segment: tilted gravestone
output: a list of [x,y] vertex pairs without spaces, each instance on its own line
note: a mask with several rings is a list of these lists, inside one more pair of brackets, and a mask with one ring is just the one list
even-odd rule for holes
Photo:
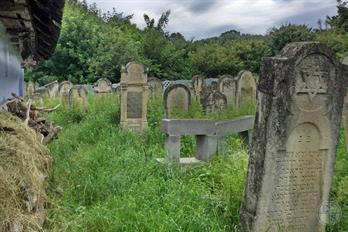
[[98,79],[97,82],[94,83],[94,87],[93,88],[96,95],[102,95],[107,94],[112,92],[112,83],[106,78],[100,78],[102,79]]
[[222,110],[227,108],[227,99],[225,95],[218,91],[218,83],[216,82],[212,82],[211,87],[210,85],[209,91],[206,92],[203,101],[203,108],[204,112],[208,113],[211,112]]
[[236,79],[237,83],[236,102],[236,104],[237,108],[241,108],[248,105],[249,104],[256,101],[256,83],[251,72],[247,71],[240,71]]
[[201,104],[204,97],[205,83],[205,78],[199,75],[194,75],[192,79],[192,87],[194,96],[196,101],[200,104]]
[[67,104],[68,104],[69,98],[69,93],[70,89],[74,86],[73,85],[70,81],[62,81],[64,82],[60,83],[58,91],[59,93],[60,98]]
[[[345,132],[346,148],[348,152],[348,91],[347,89],[347,94],[344,101],[343,116],[343,121]],[[343,60],[343,64],[348,66],[348,57],[347,57]],[[348,89],[348,86],[347,87]]]
[[83,110],[87,110],[88,106],[88,93],[87,88],[81,85],[75,85],[77,86],[73,86],[69,91],[69,106],[73,106],[82,108]]
[[165,90],[164,95],[164,103],[166,114],[168,118],[174,117],[177,113],[182,112],[186,112],[188,111],[191,104],[191,95],[190,91],[188,87],[182,84],[174,84],[172,85],[171,85]]
[[47,88],[48,92],[49,92],[49,96],[50,98],[54,98],[58,96],[59,89],[59,85],[58,81],[54,81],[54,82],[49,83],[43,86],[46,88]]
[[135,62],[131,62],[126,65],[126,67],[122,67],[121,80],[120,84],[121,88],[121,125],[128,128],[133,129],[137,131],[142,131],[147,128],[147,104],[148,96],[147,73],[147,69],[140,63]]
[[218,88],[220,92],[226,96],[227,101],[227,105],[230,106],[235,107],[236,103],[236,98],[237,84],[236,80],[233,76],[229,75],[223,75],[219,78],[218,83]]
[[240,232],[261,231],[314,232],[325,231],[325,222],[327,222],[327,209],[336,153],[336,149],[339,133],[340,119],[345,91],[343,87],[345,83],[343,65],[336,60],[334,52],[325,45],[317,43],[302,42],[289,44],[283,50],[279,56],[264,59],[262,66],[258,90],[263,93],[260,106],[256,116],[250,156],[244,200],[241,210],[241,217],[239,228]]
[[148,84],[151,95],[157,97],[163,97],[163,85],[161,80],[155,77],[151,77],[149,78],[148,79]]

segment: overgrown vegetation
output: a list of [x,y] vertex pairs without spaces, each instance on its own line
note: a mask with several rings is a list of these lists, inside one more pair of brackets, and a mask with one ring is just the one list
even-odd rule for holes
[[259,71],[261,61],[263,57],[275,55],[288,43],[298,41],[305,41],[312,40],[324,42],[334,49],[340,59],[348,55],[348,35],[347,30],[348,10],[346,1],[337,0],[337,16],[328,17],[325,23],[318,21],[318,28],[310,28],[304,25],[285,24],[278,28],[271,28],[266,35],[257,35],[243,34],[233,29],[223,33],[218,37],[210,38],[198,41],[187,39],[179,32],[170,34],[164,30],[169,21],[170,11],[165,12],[157,21],[144,14],[144,20],[147,26],[143,31],[131,23],[132,15],[124,16],[115,9],[103,15],[95,4],[91,5],[75,0],[67,0],[62,28],[61,36],[54,56],[49,60],[44,62],[35,70],[27,70],[27,77],[43,84],[55,80],[61,81],[69,80],[76,84],[92,83],[101,78],[108,78],[114,83],[119,81],[121,66],[135,60],[144,63],[150,70],[149,76],[155,76],[163,80],[191,79],[193,75],[200,74],[212,79],[224,74],[236,75],[240,70],[249,70],[256,73]]
[[[51,201],[47,226],[52,231],[235,231],[239,217],[238,213],[243,193],[247,162],[247,150],[241,139],[237,137],[229,138],[229,149],[230,156],[216,158],[213,162],[199,168],[170,167],[157,163],[155,157],[163,157],[164,137],[160,130],[160,122],[163,116],[163,106],[160,100],[152,99],[149,105],[148,119],[149,123],[149,130],[142,136],[123,129],[119,126],[119,108],[118,97],[91,97],[88,114],[76,109],[71,110],[62,108],[50,115],[51,120],[65,127],[57,139],[49,146],[55,161],[54,170],[51,177],[50,192]],[[183,153],[188,154],[194,154],[193,139],[187,138],[183,143]]]
[[[91,97],[89,103],[89,112],[84,112],[79,109],[69,109],[63,108],[49,115],[50,119],[65,127],[58,137],[49,147],[55,160],[54,167],[50,180],[50,190],[49,195],[51,200],[46,226],[49,231],[235,231],[239,220],[239,210],[243,195],[248,157],[247,148],[241,138],[235,135],[228,138],[227,156],[218,156],[210,163],[198,168],[168,166],[157,163],[155,158],[163,157],[164,137],[160,130],[160,122],[164,114],[161,99],[151,99],[148,111],[149,129],[142,135],[130,132],[121,128],[119,124],[119,107],[118,96],[112,97]],[[341,207],[343,213],[339,224],[331,226],[328,231],[343,231],[347,226],[347,191],[348,163],[343,130],[339,147],[331,199]],[[194,138],[184,137],[182,143],[182,154],[194,154]],[[199,107],[192,110],[192,116],[201,115]],[[50,100],[49,105],[56,105],[56,100]],[[214,114],[207,118],[215,118]]]

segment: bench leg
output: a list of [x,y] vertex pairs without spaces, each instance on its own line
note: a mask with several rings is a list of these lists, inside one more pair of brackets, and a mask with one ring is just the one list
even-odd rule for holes
[[175,162],[179,162],[180,160],[180,136],[174,136],[166,135],[165,144],[165,154],[168,159]]
[[196,138],[196,145],[197,143],[196,152],[196,157],[198,160],[207,161],[208,161],[213,158],[217,151],[217,137],[214,135],[197,135]]

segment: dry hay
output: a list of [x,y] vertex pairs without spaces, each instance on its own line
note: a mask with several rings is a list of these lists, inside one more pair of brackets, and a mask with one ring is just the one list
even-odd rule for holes
[[51,161],[48,150],[38,142],[35,132],[27,126],[18,118],[6,112],[0,110],[0,231],[9,231],[13,232],[28,231],[41,231],[43,223],[45,219],[44,207],[46,200],[45,188],[47,184],[48,172]]

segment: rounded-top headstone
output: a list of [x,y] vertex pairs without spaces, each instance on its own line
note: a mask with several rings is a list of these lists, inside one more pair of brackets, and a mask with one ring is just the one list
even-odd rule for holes
[[73,86],[73,84],[69,81],[65,81],[61,82],[58,89],[59,93],[60,96],[63,97],[67,94],[69,93],[69,91]]
[[237,87],[236,102],[238,107],[241,107],[251,103],[252,102],[256,101],[256,83],[252,73],[249,71],[242,70],[244,71],[240,71],[237,77]]
[[164,104],[166,111],[167,117],[171,117],[177,112],[182,111],[184,112],[189,110],[189,106],[191,105],[191,94],[189,89],[186,85],[180,84],[175,84],[171,85],[165,90],[164,95]]
[[94,87],[93,87],[95,92],[98,93],[108,93],[112,92],[112,83],[106,78],[101,78],[97,80],[98,81],[94,83]]
[[343,59],[342,63],[346,65],[348,65],[348,57],[347,57]]
[[147,82],[147,75],[148,71],[144,66],[142,63],[136,62],[130,62],[124,67],[122,67],[121,73],[122,71],[121,78],[121,82],[134,83],[142,83],[146,84]]
[[227,100],[227,104],[234,107],[236,103],[236,99],[237,85],[236,79],[231,75],[221,75],[218,81],[218,88],[221,93],[225,95]]
[[148,79],[148,83],[149,89],[151,93],[153,96],[162,97],[163,95],[163,85],[161,80],[155,77],[151,77],[149,78]]

